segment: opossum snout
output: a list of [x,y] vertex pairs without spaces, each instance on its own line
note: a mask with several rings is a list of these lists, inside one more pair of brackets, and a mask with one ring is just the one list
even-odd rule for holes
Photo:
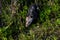
[[28,17],[26,17],[26,27],[27,27],[32,23],[33,19],[34,18]]

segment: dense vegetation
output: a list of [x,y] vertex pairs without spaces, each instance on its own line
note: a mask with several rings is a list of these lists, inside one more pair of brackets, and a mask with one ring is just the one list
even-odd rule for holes
[[[0,0],[0,40],[60,40],[60,0]],[[28,27],[26,29],[25,24],[26,15],[30,5],[32,4],[36,4],[34,3],[38,4],[40,9],[39,10],[39,16],[37,20],[38,20],[35,24],[33,23]]]

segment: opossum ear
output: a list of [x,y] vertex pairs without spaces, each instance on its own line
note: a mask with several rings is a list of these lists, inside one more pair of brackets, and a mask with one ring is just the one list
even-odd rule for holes
[[39,10],[39,7],[37,7],[37,10]]

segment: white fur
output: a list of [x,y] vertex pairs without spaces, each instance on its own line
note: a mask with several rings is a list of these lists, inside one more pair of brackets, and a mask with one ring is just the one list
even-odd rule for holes
[[28,27],[32,22],[33,18],[29,17],[26,17],[26,27]]

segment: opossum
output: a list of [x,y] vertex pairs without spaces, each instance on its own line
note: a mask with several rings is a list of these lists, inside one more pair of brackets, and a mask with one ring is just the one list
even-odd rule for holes
[[28,12],[26,18],[26,27],[28,27],[33,21],[37,19],[38,15],[38,11],[39,9],[38,5],[34,4],[30,6],[28,10]]

